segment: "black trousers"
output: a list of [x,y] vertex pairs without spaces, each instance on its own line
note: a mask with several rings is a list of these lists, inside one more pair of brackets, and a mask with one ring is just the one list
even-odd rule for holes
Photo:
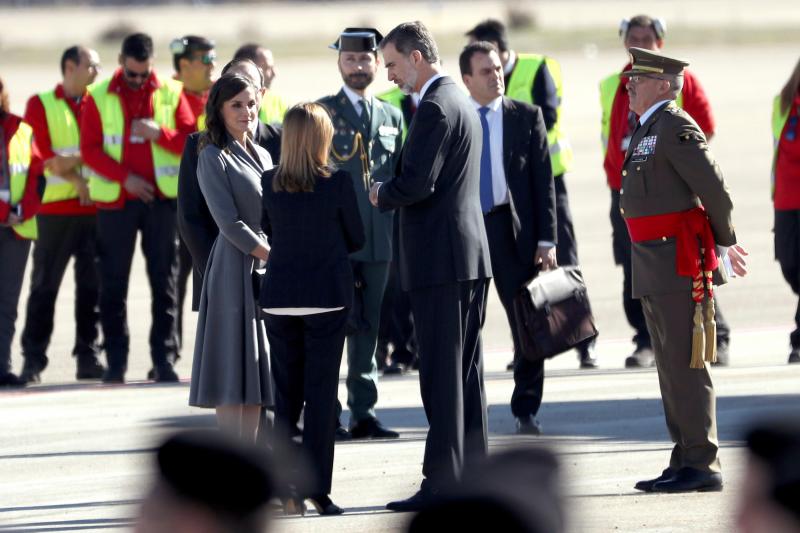
[[[652,348],[651,336],[647,326],[641,300],[632,298],[632,280],[631,241],[627,226],[620,212],[620,193],[612,188],[610,217],[612,228],[612,241],[615,263],[623,267],[623,307],[627,320],[636,332],[632,339],[638,349],[643,348]],[[719,306],[719,295],[715,293],[717,332],[717,344],[729,342],[730,334],[730,329]]]
[[[378,335],[378,351],[385,351],[389,343],[393,344],[392,361],[407,366],[411,366],[416,358],[418,349],[408,293],[402,290],[400,284],[400,278],[396,258],[389,264],[389,272],[380,315],[380,323]],[[399,217],[395,215],[394,220],[393,236],[394,250],[399,250]],[[380,361],[377,366],[381,367]]]
[[177,353],[177,337],[175,327],[177,311],[176,279],[177,263],[175,200],[156,200],[149,204],[136,200],[128,200],[121,210],[98,210],[97,221],[97,239],[100,274],[100,313],[109,368],[126,370],[130,339],[127,320],[127,298],[130,274],[137,233],[141,231],[141,247],[144,255],[151,292],[151,326],[149,340],[152,362],[155,367],[174,360]]
[[306,464],[310,465],[313,478],[305,496],[331,493],[336,419],[336,405],[339,371],[343,350],[347,309],[304,316],[287,316],[266,314],[265,322],[270,349],[270,357],[275,387],[275,426],[279,434],[288,438],[305,403],[302,444]]
[[182,238],[179,237],[178,252],[177,294],[177,309],[176,330],[179,349],[183,344],[183,315],[184,305],[187,289],[188,279],[193,269],[192,257]]
[[419,347],[419,373],[422,402],[429,425],[423,464],[423,475],[436,487],[459,479],[465,464],[485,457],[488,448],[486,406],[483,378],[481,331],[484,322],[488,280],[480,279],[416,289],[409,291]]
[[535,277],[537,271],[533,257],[523,259],[519,257],[514,239],[510,207],[501,209],[485,215],[484,219],[489,246],[495,287],[504,309],[511,332],[514,350],[514,381],[515,385],[511,400],[511,410],[515,417],[535,416],[541,406],[543,395],[544,361],[532,362],[522,357],[521,352],[516,320],[513,309],[513,300],[519,288]]
[[18,238],[11,228],[0,226],[0,257],[2,261],[2,267],[0,267],[0,377],[11,372],[11,349],[17,315],[18,302],[23,282],[25,269],[31,245],[31,240]]
[[[556,251],[557,262],[559,266],[579,266],[577,247],[577,242],[565,181],[563,175],[554,176],[557,224],[557,235],[558,241]],[[586,352],[596,341],[596,336],[588,339],[575,348],[580,352]]]
[[44,365],[48,362],[46,355],[54,327],[55,302],[70,258],[74,258],[75,298],[74,314],[76,329],[72,354],[80,358],[95,358],[99,350],[96,343],[99,335],[98,284],[96,241],[96,215],[37,215],[38,237],[33,246],[33,263],[29,297],[27,303],[25,324],[21,339],[24,358]]
[[[800,296],[800,210],[793,210],[781,211],[775,210],[774,233],[775,257],[779,263],[783,276],[795,294]],[[790,334],[790,342],[793,349],[800,348],[800,298],[795,313],[795,328]]]

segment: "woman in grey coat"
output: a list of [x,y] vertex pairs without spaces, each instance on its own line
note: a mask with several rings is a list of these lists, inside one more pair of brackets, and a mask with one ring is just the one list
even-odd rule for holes
[[265,329],[253,284],[253,272],[268,259],[267,241],[260,227],[261,207],[261,174],[273,166],[268,152],[252,142],[251,132],[257,118],[257,90],[248,79],[237,75],[225,75],[212,86],[206,108],[206,130],[201,139],[197,173],[199,185],[220,232],[212,248],[203,279],[190,390],[189,405],[216,408],[218,426],[248,440],[255,440],[261,407],[272,404],[272,383]]

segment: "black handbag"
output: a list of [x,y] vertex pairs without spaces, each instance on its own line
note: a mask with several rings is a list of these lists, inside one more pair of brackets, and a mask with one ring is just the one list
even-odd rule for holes
[[361,270],[358,268],[357,263],[351,262],[353,272],[354,288],[353,304],[348,311],[347,321],[345,325],[345,332],[347,336],[355,334],[369,331],[370,325],[364,316],[364,293],[366,286]]
[[584,341],[597,335],[597,331],[587,295],[587,290],[579,266],[566,266],[542,273],[520,289],[514,299],[513,306],[523,357],[534,362],[549,358],[569,350]]

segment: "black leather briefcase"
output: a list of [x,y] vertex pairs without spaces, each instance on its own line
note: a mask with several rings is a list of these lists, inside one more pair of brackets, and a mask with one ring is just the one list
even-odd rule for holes
[[584,341],[597,335],[597,331],[587,295],[587,291],[579,267],[567,266],[544,272],[539,275],[519,290],[513,305],[522,352],[522,356],[531,361],[537,361],[552,357],[569,350]]

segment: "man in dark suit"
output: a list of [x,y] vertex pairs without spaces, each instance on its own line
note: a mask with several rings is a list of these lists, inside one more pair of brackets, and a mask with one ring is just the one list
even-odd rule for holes
[[419,22],[400,24],[380,42],[389,79],[408,93],[419,92],[421,101],[410,127],[399,170],[395,177],[371,188],[371,203],[383,209],[399,209],[400,225],[399,267],[402,288],[409,293],[419,343],[421,396],[429,424],[423,468],[425,478],[419,491],[409,499],[388,503],[387,509],[399,511],[416,511],[435,499],[442,486],[459,478],[466,462],[485,456],[487,449],[486,409],[480,336],[491,269],[488,246],[478,194],[481,150],[481,127],[473,107],[452,79],[441,74],[437,46],[428,30]]
[[[179,170],[179,185],[177,222],[180,235],[190,252],[193,264],[193,287],[192,310],[197,311],[198,307],[203,276],[210,251],[219,231],[210,213],[197,181],[198,141],[201,131],[188,136],[184,149]],[[253,140],[269,152],[274,165],[278,163],[280,155],[280,129],[273,126],[258,122]],[[262,75],[260,69],[250,60],[235,60],[228,63],[222,70],[222,76],[229,73],[243,75],[258,86],[262,86]]]
[[[623,163],[620,208],[631,238],[633,297],[641,300],[652,341],[667,426],[674,444],[668,467],[656,478],[636,483],[635,489],[650,492],[716,491],[722,489],[717,437],[715,393],[706,362],[714,362],[716,355],[713,286],[726,281],[724,262],[730,261],[732,272],[744,276],[744,250],[737,245],[731,217],[732,201],[720,170],[708,148],[706,137],[692,118],[674,102],[683,87],[683,69],[689,64],[642,48],[631,48],[632,68],[622,74],[630,79],[627,86],[630,109],[639,116],[639,126],[633,134]],[[718,255],[718,246],[727,248]]]
[[483,132],[480,181],[481,202],[489,245],[495,285],[510,326],[514,349],[514,375],[515,387],[511,401],[512,412],[517,420],[517,432],[524,434],[540,434],[540,425],[535,418],[542,401],[544,370],[544,361],[533,363],[522,357],[513,308],[513,300],[519,288],[534,277],[540,268],[546,270],[556,266],[556,211],[554,183],[547,141],[547,130],[539,107],[505,98],[502,64],[496,49],[491,43],[478,41],[465,47],[459,59],[461,74],[481,121]]

